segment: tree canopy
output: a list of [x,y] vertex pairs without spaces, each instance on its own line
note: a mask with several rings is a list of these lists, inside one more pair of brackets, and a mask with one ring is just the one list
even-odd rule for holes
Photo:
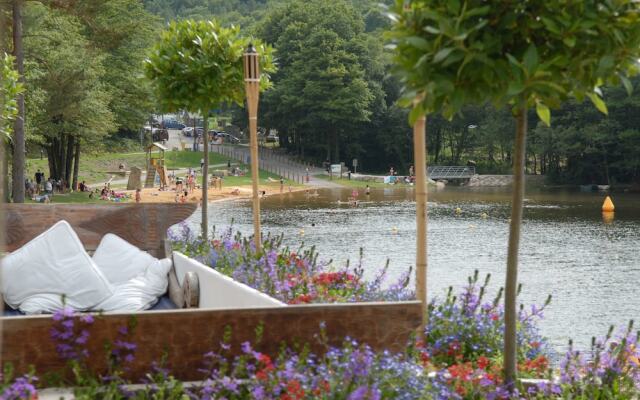
[[172,22],[162,34],[160,39],[145,62],[145,70],[147,77],[153,81],[158,100],[165,111],[176,111],[180,110],[199,111],[205,116],[214,108],[227,104],[243,105],[245,87],[242,56],[251,41],[260,54],[261,82],[261,90],[270,87],[270,73],[275,71],[272,56],[272,50],[270,46],[263,45],[261,41],[242,36],[239,27],[224,28],[216,20],[204,21],[185,20],[177,22]]
[[535,106],[540,117],[544,122],[549,123],[549,107],[558,107],[569,97],[574,97],[581,101],[588,96],[600,111],[607,112],[599,89],[603,84],[623,82],[630,90],[631,86],[626,76],[636,71],[637,63],[630,45],[640,41],[639,17],[636,3],[629,1],[606,2],[597,0],[547,1],[530,1],[514,4],[507,2],[428,0],[414,1],[407,7],[405,2],[398,0],[391,15],[396,21],[390,37],[398,48],[395,54],[396,69],[407,89],[407,101],[412,101],[419,92],[423,97],[415,113],[441,111],[449,118],[458,113],[465,104],[489,101],[497,105],[525,100],[528,106]]

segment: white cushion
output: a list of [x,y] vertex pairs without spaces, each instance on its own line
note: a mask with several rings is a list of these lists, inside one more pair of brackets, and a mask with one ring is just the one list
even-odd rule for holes
[[169,259],[161,259],[153,262],[139,275],[126,282],[118,284],[116,286],[114,295],[104,301],[96,306],[94,310],[111,311],[140,311],[150,308],[157,302],[158,298],[166,293],[168,282],[168,274],[172,266],[172,261]]
[[64,306],[61,296],[50,294],[39,294],[26,299],[20,304],[19,309],[22,312],[26,314],[32,314],[53,313],[63,308]]
[[112,284],[118,284],[126,282],[142,274],[146,271],[148,266],[157,261],[157,259],[148,253],[143,251],[114,234],[106,234],[101,241],[93,256],[93,261]]
[[3,258],[0,265],[2,280],[2,289],[7,304],[14,308],[20,308],[21,303],[29,298],[30,312],[38,312],[31,306],[39,296],[44,296],[42,301],[49,305],[54,297],[66,296],[66,303],[75,310],[87,310],[114,294],[112,287],[85,251],[83,245],[70,225],[65,221],[60,221],[49,229],[20,248]]

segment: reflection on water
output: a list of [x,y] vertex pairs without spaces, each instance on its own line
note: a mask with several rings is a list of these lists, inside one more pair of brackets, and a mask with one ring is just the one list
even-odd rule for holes
[[[604,196],[596,193],[562,192],[534,192],[526,195],[520,258],[520,281],[525,283],[520,301],[525,304],[542,303],[548,294],[553,294],[553,301],[546,313],[542,329],[556,346],[563,346],[571,336],[582,347],[587,347],[592,335],[603,335],[610,324],[623,325],[630,319],[640,317],[640,195],[616,194],[612,196],[616,206],[615,218],[601,215],[600,209]],[[364,248],[364,264],[370,276],[390,258],[390,272],[399,274],[415,262],[415,211],[412,189],[374,189],[369,197],[360,194],[361,202],[357,208],[346,204],[352,189],[320,190],[317,198],[298,193],[264,199],[262,206],[262,223],[265,232],[284,233],[287,243],[296,246],[302,241],[316,246],[322,257],[340,262],[358,257],[360,247]],[[442,296],[448,286],[461,287],[476,268],[482,273],[492,273],[494,290],[503,283],[506,260],[510,194],[503,190],[449,188],[429,194],[428,296]],[[220,227],[227,226],[233,218],[236,228],[248,234],[252,232],[250,202],[231,202],[211,204],[211,223]],[[200,216],[196,212],[193,223]]]

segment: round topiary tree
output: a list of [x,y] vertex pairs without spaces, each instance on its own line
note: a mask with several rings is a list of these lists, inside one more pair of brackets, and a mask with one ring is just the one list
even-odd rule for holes
[[601,112],[607,112],[600,89],[601,85],[622,83],[630,91],[632,86],[626,76],[636,73],[640,49],[640,3],[630,0],[528,0],[515,2],[499,0],[397,0],[390,13],[394,24],[388,36],[395,48],[395,70],[405,86],[404,105],[413,107],[409,117],[412,124],[425,114],[440,112],[451,119],[465,104],[490,102],[497,106],[510,105],[517,121],[513,171],[514,178],[505,291],[505,318],[504,371],[507,384],[515,381],[517,368],[516,325],[517,266],[524,193],[525,150],[527,127],[527,110],[534,106],[538,116],[545,124],[550,124],[550,108],[558,107],[565,99],[574,98],[580,101],[588,97]]
[[272,56],[272,49],[258,41],[241,36],[239,27],[223,27],[216,21],[202,21],[184,20],[179,22],[172,22],[162,34],[160,40],[153,48],[151,54],[145,62],[145,74],[152,80],[157,96],[163,109],[170,112],[184,110],[201,113],[204,120],[203,130],[204,156],[202,202],[202,235],[206,239],[208,235],[207,210],[208,170],[208,118],[211,111],[225,104],[235,103],[242,106],[245,98],[245,88],[243,64],[243,53],[251,41],[260,54],[260,65],[262,72],[260,86],[263,90],[270,86],[269,73],[275,71]]

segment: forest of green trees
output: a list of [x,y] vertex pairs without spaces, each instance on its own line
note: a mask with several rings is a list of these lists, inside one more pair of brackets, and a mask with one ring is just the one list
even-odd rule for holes
[[[23,6],[26,124],[27,154],[36,155],[44,148],[48,157],[52,176],[71,182],[75,163],[85,149],[100,150],[127,146],[152,114],[161,112],[142,73],[142,64],[150,47],[167,21],[177,18],[217,19],[225,25],[239,25],[247,34],[260,38],[275,47],[278,70],[272,77],[273,88],[261,96],[259,122],[263,128],[278,129],[281,145],[291,152],[314,162],[359,160],[360,168],[372,172],[386,171],[391,166],[405,172],[412,163],[412,136],[406,110],[396,105],[402,84],[390,75],[391,50],[385,47],[384,32],[389,22],[377,0],[145,0],[20,1]],[[552,113],[551,126],[532,126],[528,140],[527,171],[533,174],[545,174],[552,183],[640,183],[640,89],[630,94],[622,87],[603,91],[610,115],[602,115],[589,104],[568,103]],[[488,105],[481,104],[466,109],[450,121],[436,115],[427,117],[429,162],[439,165],[462,165],[474,160],[480,173],[510,173],[514,121],[509,110],[497,110]],[[235,125],[246,127],[246,112],[238,107],[228,106]],[[4,19],[11,15],[11,1],[2,0]],[[5,47],[11,49],[10,37],[5,37]],[[637,89],[640,79],[631,82]],[[538,120],[531,114],[531,124]]]

